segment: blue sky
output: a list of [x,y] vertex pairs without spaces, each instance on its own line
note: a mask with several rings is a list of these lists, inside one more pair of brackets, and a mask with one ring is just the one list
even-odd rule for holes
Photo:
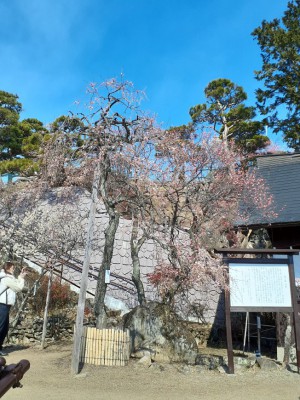
[[83,98],[89,82],[98,82],[124,74],[126,79],[132,81],[137,89],[145,90],[147,95],[143,108],[153,112],[164,127],[179,125],[189,122],[189,107],[204,101],[204,88],[212,79],[227,78],[244,87],[248,95],[250,105],[254,105],[254,91],[258,86],[253,71],[261,67],[260,50],[250,33],[266,19],[280,18],[287,7],[287,0],[96,0],[0,0],[1,23],[0,28],[0,89],[17,94],[25,109],[20,118],[35,117],[47,124],[59,116],[75,110],[74,102]]

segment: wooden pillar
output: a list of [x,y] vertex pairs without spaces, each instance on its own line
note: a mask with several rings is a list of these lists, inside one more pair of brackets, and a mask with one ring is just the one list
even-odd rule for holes
[[229,288],[225,288],[225,305],[226,325],[226,330],[227,348],[228,364],[229,374],[234,374],[234,360],[233,355],[232,334],[231,324],[230,305],[230,295]]
[[229,272],[229,264],[228,262],[227,253],[223,253],[223,261],[226,263],[227,267],[227,288],[225,288],[225,308],[226,328],[226,332],[227,350],[228,364],[229,374],[234,374],[234,362],[233,355],[232,334],[231,320],[230,305],[230,293]]
[[295,341],[296,351],[297,361],[298,373],[300,373],[300,308],[297,301],[297,295],[295,281],[295,279],[293,257],[292,255],[288,255],[288,264],[289,270],[290,286],[292,303],[293,311],[293,321],[295,336]]

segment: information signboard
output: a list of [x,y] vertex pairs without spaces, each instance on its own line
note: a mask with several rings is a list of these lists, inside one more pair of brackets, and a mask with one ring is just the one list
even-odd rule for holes
[[231,311],[262,311],[270,308],[275,309],[280,309],[288,311],[292,311],[292,303],[291,296],[288,264],[277,264],[233,263],[229,263],[230,295],[230,305]]
[[[221,253],[229,271],[229,279],[228,286],[225,290],[225,306],[228,367],[229,373],[234,373],[234,361],[231,320],[231,311],[246,312],[292,312],[293,314],[298,373],[300,373],[300,306],[297,301],[297,296],[295,280],[293,256],[299,254],[300,250],[290,249],[257,249],[225,248],[215,250],[217,253]],[[251,257],[239,257],[246,254],[251,255]]]

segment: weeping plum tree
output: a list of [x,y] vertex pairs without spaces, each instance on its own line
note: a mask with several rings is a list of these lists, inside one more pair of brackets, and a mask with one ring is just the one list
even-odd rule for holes
[[[188,289],[212,280],[219,286],[224,286],[225,282],[224,275],[218,259],[213,253],[212,248],[237,244],[238,238],[234,229],[239,223],[245,226],[258,211],[265,221],[274,216],[271,197],[263,180],[256,175],[255,171],[244,168],[244,156],[230,143],[226,146],[213,132],[200,135],[198,131],[194,131],[190,125],[169,129],[159,135],[147,137],[136,146],[123,146],[122,157],[132,168],[131,178],[127,180],[127,192],[132,194],[126,203],[131,213],[134,229],[131,239],[133,243],[132,252],[132,260],[136,262],[135,268],[136,278],[140,277],[139,260],[139,251],[146,239],[154,240],[158,247],[157,265],[153,273],[149,275],[150,282],[158,288],[163,300],[172,304],[176,295]],[[141,304],[144,299],[141,292]]]
[[257,207],[263,214],[268,212],[272,199],[267,196],[263,182],[241,167],[242,157],[232,149],[230,143],[226,147],[218,138],[197,134],[192,126],[170,129],[164,132],[156,126],[155,120],[140,110],[140,103],[144,94],[135,90],[130,82],[111,80],[99,85],[91,84],[89,88],[91,99],[88,112],[80,115],[85,133],[75,145],[67,130],[57,130],[44,149],[39,182],[44,191],[59,186],[83,186],[89,189],[98,187],[97,192],[105,207],[109,222],[104,230],[105,238],[95,297],[95,312],[98,328],[105,325],[104,297],[106,291],[105,274],[110,268],[113,254],[115,237],[121,215],[127,214],[134,221],[131,239],[131,252],[133,264],[133,280],[137,288],[140,304],[146,301],[140,274],[139,252],[146,239],[154,240],[160,249],[157,267],[150,279],[159,289],[164,301],[172,303],[176,294],[196,283],[204,282],[209,278],[221,285],[223,281],[222,269],[217,267],[218,263],[210,250],[225,240],[238,216],[239,203],[242,198],[248,199],[243,211],[244,222]]
[[149,280],[159,288],[164,300],[172,304],[175,294],[198,283],[204,283],[211,279],[219,285],[224,285],[224,275],[217,259],[213,254],[212,248],[238,240],[233,229],[238,220],[243,225],[248,223],[253,215],[259,212],[266,221],[274,215],[272,208],[272,199],[263,180],[256,176],[255,172],[244,168],[244,156],[229,143],[226,147],[213,133],[200,136],[199,132],[193,130],[191,126],[175,127],[163,132],[151,129],[144,133],[134,145],[130,142],[123,142],[121,151],[114,153],[114,164],[131,173],[114,175],[114,180],[119,189],[125,186],[126,190],[119,197],[128,215],[132,217],[133,227],[131,239],[131,253],[133,264],[133,279],[138,290],[140,304],[145,304],[145,297],[140,278],[140,268],[139,251],[147,239],[154,240],[158,246],[158,265]]
[[[159,156],[151,159],[148,165],[144,163],[145,171],[136,181],[140,191],[140,198],[145,200],[139,215],[139,226],[148,238],[152,238],[161,249],[154,272],[149,275],[150,282],[158,288],[163,301],[172,304],[176,295],[187,289],[213,281],[221,287],[225,284],[224,275],[219,260],[213,253],[213,248],[225,245],[228,246],[229,241],[237,240],[233,228],[238,220],[244,226],[258,210],[261,216],[267,220],[274,215],[272,208],[272,199],[268,194],[267,188],[263,180],[256,176],[254,171],[250,171],[242,167],[243,156],[230,146],[225,146],[217,137],[206,134],[201,137],[194,135],[187,139],[183,137],[181,130],[176,129],[167,131],[153,143]],[[243,207],[239,207],[242,201]]]
[[144,114],[139,107],[143,94],[134,90],[132,84],[128,82],[118,82],[114,80],[110,80],[101,85],[90,85],[90,91],[92,98],[91,106],[92,114],[86,119],[90,128],[85,133],[86,137],[84,147],[85,154],[94,154],[95,158],[94,162],[99,164],[99,195],[105,206],[108,217],[108,224],[105,230],[105,239],[102,262],[101,262],[95,297],[95,313],[98,327],[102,327],[105,323],[104,300],[106,290],[105,277],[105,271],[110,269],[114,246],[115,237],[123,207],[128,201],[130,197],[128,190],[128,181],[132,179],[135,166],[128,157],[128,148],[138,148],[140,143],[148,140],[148,137],[157,135],[158,131],[152,118]]
[[[89,188],[97,186],[98,195],[105,207],[108,218],[108,222],[104,232],[103,256],[101,262],[97,284],[94,309],[98,328],[103,327],[105,323],[104,299],[106,291],[105,275],[110,269],[113,254],[115,238],[121,215],[128,212],[133,193],[128,190],[128,182],[131,181],[138,164],[137,159],[133,162],[129,155],[134,151],[138,155],[138,148],[145,148],[140,144],[149,142],[151,137],[157,136],[160,132],[152,118],[141,111],[139,104],[143,97],[143,93],[135,90],[130,82],[112,79],[101,84],[90,84],[88,91],[91,99],[88,108],[88,112],[80,114],[82,124],[84,125],[83,134],[76,146],[66,139],[70,133],[65,130],[59,130],[59,124],[52,141],[47,144],[48,148],[44,152],[44,158],[42,171],[44,178],[50,185],[80,185]],[[143,291],[136,267],[133,276],[139,292]],[[133,253],[134,248],[132,240]]]

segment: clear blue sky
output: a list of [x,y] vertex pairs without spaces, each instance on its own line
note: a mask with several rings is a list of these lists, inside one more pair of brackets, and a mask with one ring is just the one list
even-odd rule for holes
[[204,88],[212,79],[227,78],[244,87],[249,96],[249,104],[254,105],[254,91],[258,84],[252,71],[261,67],[260,50],[250,33],[265,19],[280,18],[287,7],[288,0],[71,0],[0,0],[0,89],[17,94],[25,109],[20,118],[36,117],[47,124],[59,116],[75,110],[74,101],[83,98],[88,82],[98,82],[125,74],[125,79],[132,81],[137,89],[145,90],[148,98],[142,107],[157,114],[157,119],[166,127],[183,124],[189,121],[189,107],[204,101]]

